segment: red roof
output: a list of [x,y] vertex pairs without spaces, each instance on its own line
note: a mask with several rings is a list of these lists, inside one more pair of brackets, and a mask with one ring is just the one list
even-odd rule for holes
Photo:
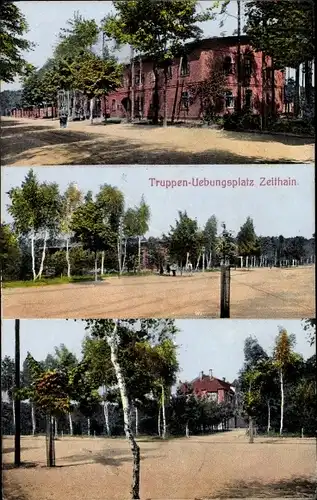
[[[227,392],[233,392],[231,384],[223,380],[213,377],[212,378],[208,375],[204,374],[202,377],[198,377],[190,382],[189,384],[192,386],[195,393],[199,393],[206,392],[210,393],[214,392],[218,392],[218,390],[223,390]],[[188,383],[185,382],[182,386],[182,389],[185,390]]]

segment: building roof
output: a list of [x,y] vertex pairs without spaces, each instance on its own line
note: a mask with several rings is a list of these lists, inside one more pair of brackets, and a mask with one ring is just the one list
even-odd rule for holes
[[[185,51],[187,53],[197,48],[202,49],[215,49],[221,47],[233,46],[238,44],[238,35],[233,35],[231,36],[225,36],[221,37],[217,36],[213,37],[203,38],[189,42],[184,45]],[[137,62],[142,58],[142,62],[154,60],[152,59],[154,58],[146,54],[135,56],[134,61]],[[250,43],[250,37],[246,35],[240,35],[240,44],[245,45]],[[130,61],[123,63],[126,67],[130,65]]]
[[201,375],[190,382],[182,384],[182,388],[184,391],[189,384],[193,387],[194,392],[200,393],[203,392],[218,392],[218,390],[223,390],[233,392],[232,385],[228,382],[206,374]]

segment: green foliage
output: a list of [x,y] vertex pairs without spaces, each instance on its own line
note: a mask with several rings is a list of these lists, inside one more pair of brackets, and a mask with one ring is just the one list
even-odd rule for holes
[[192,219],[188,216],[186,211],[183,212],[179,211],[179,220],[175,220],[175,227],[171,226],[170,231],[167,237],[169,244],[169,250],[172,258],[174,258],[180,264],[184,265],[186,261],[187,253],[194,256],[197,251],[199,234],[197,221]]
[[21,252],[17,238],[15,234],[11,229],[9,224],[1,224],[0,229],[0,267],[3,279],[15,279],[19,277],[19,269],[21,262]]
[[24,37],[28,30],[28,26],[25,17],[21,12],[18,6],[14,3],[10,1],[5,1],[1,3],[0,12],[0,35],[1,45],[0,68],[0,81],[3,82],[9,83],[13,82],[16,76],[23,76],[30,70],[30,66],[24,58],[23,53],[30,51],[34,45]]
[[252,45],[258,50],[262,50],[267,54],[273,57],[275,67],[284,69],[286,67],[297,67],[305,61],[313,60],[315,56],[315,40],[314,11],[315,3],[311,0],[294,0],[291,5],[288,0],[282,0],[271,2],[255,0],[247,2],[245,7],[246,21],[245,33],[250,36]]
[[253,220],[251,217],[248,217],[245,223],[241,227],[239,233],[238,231],[237,239],[239,255],[244,256],[260,256],[261,252],[258,239],[255,232]]
[[222,228],[223,228],[221,236],[219,240],[219,254],[220,254],[223,261],[229,260],[230,264],[237,256],[237,244],[232,232],[228,230],[225,224],[222,224]]
[[4,356],[4,357],[1,361],[1,390],[7,393],[10,400],[13,396],[14,381],[15,373],[15,366],[14,359],[13,359],[9,356]]
[[17,108],[21,107],[22,101],[22,94],[21,90],[5,90],[0,92],[0,104],[1,114],[4,115],[6,110],[10,110],[13,108]]

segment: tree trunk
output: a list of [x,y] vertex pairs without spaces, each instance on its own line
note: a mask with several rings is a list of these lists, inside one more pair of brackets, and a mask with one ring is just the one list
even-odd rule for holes
[[299,65],[296,69],[295,78],[295,88],[294,107],[294,115],[296,119],[299,116],[300,112],[300,67]]
[[101,275],[105,274],[104,273],[104,267],[105,253],[106,252],[102,251],[101,256]]
[[93,124],[93,117],[94,105],[95,101],[94,97],[90,99],[90,123]]
[[69,279],[71,276],[71,267],[69,253],[69,238],[66,238],[66,252],[67,270],[67,275]]
[[73,425],[71,412],[69,412],[68,415],[69,422],[70,436],[73,436]]
[[253,421],[253,417],[249,417],[249,443],[253,443],[254,441],[254,432]]
[[32,436],[35,436],[36,432],[36,420],[35,411],[35,407],[33,402],[31,402],[31,412],[32,430]]
[[124,272],[126,263],[127,246],[127,238],[125,238],[124,247],[124,253],[122,267],[122,272]]
[[196,272],[199,268],[199,267],[201,256],[201,252],[198,256],[197,262],[196,265]]
[[139,422],[138,419],[139,421],[138,409],[139,408],[135,407],[135,436],[137,437],[139,432],[138,431],[138,426]]
[[109,422],[109,403],[106,401],[105,400],[103,406],[105,422],[106,430],[107,435],[110,436],[111,434]]
[[158,414],[158,436],[161,437],[161,405],[159,405]]
[[165,402],[165,392],[163,384],[161,387],[162,391],[161,399],[162,413],[162,439],[165,439],[166,437],[166,421]]
[[117,249],[118,267],[119,274],[121,277],[122,273],[122,243],[121,232],[121,228],[119,228],[119,235],[117,239]]
[[94,268],[95,273],[94,271],[95,277],[95,281],[98,281],[98,259],[97,252],[95,252],[95,270]]
[[54,467],[55,465],[55,448],[54,433],[54,429],[53,418],[51,415],[47,415],[47,463],[47,467]]
[[54,417],[54,434],[56,440],[58,437],[58,422],[56,417]]
[[189,438],[189,425],[187,421],[186,424],[186,428],[185,429],[186,437]]
[[167,67],[164,67],[164,80],[163,99],[164,110],[163,123],[163,127],[167,127],[168,119],[167,115],[168,113],[167,91],[168,75],[167,71]]
[[138,272],[141,272],[141,238],[139,235],[138,240]]
[[153,124],[157,126],[159,119],[159,79],[158,70],[155,62],[154,64],[153,71],[155,80],[153,98]]
[[91,432],[90,420],[89,416],[87,419],[87,435],[90,436]]
[[267,405],[268,409],[268,413],[267,430],[267,434],[269,434],[271,427],[271,410],[270,403],[268,400]]
[[31,237],[31,250],[32,266],[33,280],[35,281],[37,279],[35,265],[35,257],[34,240],[34,234],[32,234]]
[[281,436],[283,432],[283,428],[284,410],[284,390],[283,377],[283,373],[281,369],[280,372],[280,384],[281,398],[280,417],[280,434]]
[[134,49],[135,48],[131,47],[131,56],[130,54],[131,60],[131,113],[130,120],[132,124],[134,122],[135,106],[135,87],[134,89],[135,83],[135,70],[134,53]]
[[40,266],[39,271],[37,277],[37,278],[41,278],[42,276],[43,271],[44,267],[44,263],[46,255],[46,250],[48,234],[46,230],[44,238],[43,247],[42,253]]
[[15,409],[15,401],[13,395],[12,398],[12,407],[13,423],[13,434],[15,431],[16,422]]
[[113,331],[107,338],[108,343],[111,350],[111,361],[115,371],[121,397],[124,420],[124,430],[130,445],[133,457],[133,469],[131,493],[131,498],[134,500],[139,500],[140,496],[139,492],[140,488],[140,449],[135,440],[130,423],[130,404],[125,383],[120,364],[118,360],[118,340],[117,336],[118,320],[115,320],[115,326]]

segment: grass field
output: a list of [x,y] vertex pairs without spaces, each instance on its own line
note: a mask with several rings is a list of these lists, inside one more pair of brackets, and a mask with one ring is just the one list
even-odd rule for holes
[[59,122],[50,120],[15,119],[3,117],[1,129],[2,145],[2,164],[16,166],[77,165],[108,165],[125,164],[158,165],[225,164],[280,163],[310,163],[314,161],[314,139],[232,132],[211,129],[171,127],[167,128],[148,126],[117,124],[97,124],[92,126],[86,122],[70,122],[67,129],[59,129]]
[[[315,439],[277,438],[256,438],[254,444],[249,444],[244,430],[235,430],[227,433],[164,441],[140,440],[141,456],[141,500],[176,499],[205,499],[218,497],[249,498],[259,497],[270,498],[285,497],[314,498],[316,456]],[[62,438],[56,442],[56,468],[46,468],[45,445],[45,437],[22,437],[22,459],[24,466],[20,469],[13,469],[13,438],[4,438],[3,448],[4,468],[4,492],[6,500],[121,500],[129,498],[132,469],[131,451],[125,439],[85,438]]]
[[[182,276],[174,277],[151,275],[132,277],[112,277],[98,283],[86,282],[41,287],[9,288],[3,290],[3,313],[5,319],[20,318],[64,318],[163,317],[183,318],[196,317],[219,317],[220,291],[220,273],[198,273],[191,276]],[[271,269],[262,268],[251,270],[231,270],[231,318],[266,319],[315,317],[315,268],[309,267],[282,269],[275,268]]]

